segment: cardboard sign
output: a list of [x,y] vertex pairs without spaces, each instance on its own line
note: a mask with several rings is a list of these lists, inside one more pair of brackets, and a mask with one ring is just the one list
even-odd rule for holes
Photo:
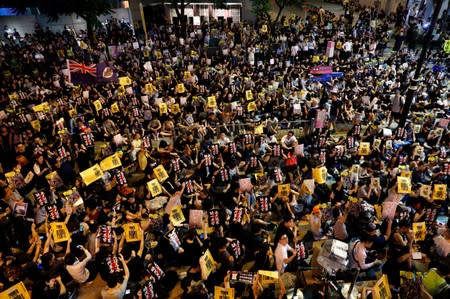
[[392,296],[387,276],[384,274],[375,284],[373,288],[373,292],[372,295],[374,299],[392,299]]
[[46,112],[50,111],[50,108],[48,102],[43,102],[43,103],[33,106],[33,108],[32,108],[34,112]]
[[123,77],[119,77],[119,83],[121,86],[125,86],[130,85],[132,84],[132,80],[127,76]]
[[315,186],[314,181],[314,179],[308,179],[304,180],[301,186],[301,190],[305,193],[311,195],[314,193]]
[[116,153],[112,155],[107,157],[100,162],[100,167],[103,171],[107,171],[118,167],[122,166],[120,158],[118,154]]
[[268,32],[268,28],[266,24],[263,24],[261,28],[261,32],[263,33],[267,33]]
[[435,183],[433,192],[432,197],[433,200],[445,200],[447,197],[447,185],[445,184],[436,184]]
[[245,94],[246,96],[246,100],[248,101],[252,101],[253,99],[253,95],[251,90],[246,90]]
[[38,132],[40,132],[41,127],[40,122],[39,120],[33,120],[32,122],[31,120],[31,125],[34,130]]
[[180,83],[176,85],[176,93],[181,93],[179,94],[184,93],[185,93],[185,88],[183,83]]
[[157,179],[153,179],[147,183],[147,187],[150,191],[153,198],[154,197],[162,193],[162,188],[158,180]]
[[234,299],[235,297],[235,289],[233,288],[225,288],[217,286],[215,286],[214,289],[214,299]]
[[370,143],[368,142],[361,142],[359,146],[358,153],[360,155],[369,155],[370,153]]
[[95,164],[95,165],[79,173],[83,181],[86,185],[89,185],[94,182],[102,178],[104,174],[99,164]]
[[174,226],[178,226],[182,224],[186,220],[182,211],[182,209],[180,205],[177,205],[170,211],[169,218],[172,223]]
[[327,168],[323,166],[324,167],[317,168],[313,168],[312,172],[314,181],[319,184],[322,184],[326,182],[327,176]]
[[411,182],[411,178],[409,177],[404,177],[400,176],[398,177],[397,178],[398,188],[397,192],[401,194],[407,194],[411,193],[411,189],[412,187]]
[[283,196],[288,196],[290,193],[290,184],[279,184],[278,187],[278,193]]
[[58,188],[64,185],[64,184],[58,173],[55,171],[53,171],[45,176],[50,186],[53,187]]
[[203,275],[202,276],[203,279],[207,279],[209,275],[213,272],[215,264],[215,262],[209,250],[210,249],[207,249],[204,255],[200,257],[200,264],[201,270]]
[[371,180],[371,186],[375,189],[381,189],[380,180],[380,178],[378,177],[372,177]]
[[70,234],[65,223],[63,222],[52,222],[51,221],[50,226],[52,230],[52,236],[55,243],[58,243],[66,241],[70,239]]
[[161,183],[168,179],[169,177],[166,170],[165,169],[163,165],[159,165],[153,169],[155,175],[158,181]]
[[426,234],[426,223],[424,222],[416,222],[412,224],[412,228],[414,235],[414,240],[417,241],[421,241],[425,240]]
[[0,298],[3,299],[30,299],[30,296],[23,282],[22,281],[4,291],[0,293]]

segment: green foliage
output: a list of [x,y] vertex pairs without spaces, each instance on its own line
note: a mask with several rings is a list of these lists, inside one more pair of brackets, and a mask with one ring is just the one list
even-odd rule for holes
[[256,16],[261,17],[265,16],[266,17],[268,16],[270,9],[270,5],[269,0],[252,0],[252,2],[253,12],[254,12]]
[[281,14],[285,7],[294,6],[301,8],[303,7],[305,0],[275,0],[275,2],[278,8],[278,12],[275,20],[273,21],[276,22],[280,19]]

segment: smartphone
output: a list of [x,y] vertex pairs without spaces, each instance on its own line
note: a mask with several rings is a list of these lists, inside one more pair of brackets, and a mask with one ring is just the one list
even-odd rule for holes
[[130,293],[130,289],[128,289],[125,291],[125,295],[131,294]]

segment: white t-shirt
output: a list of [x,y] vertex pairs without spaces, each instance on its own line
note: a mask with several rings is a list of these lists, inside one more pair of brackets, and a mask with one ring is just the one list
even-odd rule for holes
[[278,243],[274,253],[275,257],[276,266],[277,270],[280,274],[283,273],[287,265],[287,264],[284,263],[284,260],[288,258],[288,251],[293,251],[292,246],[291,248],[288,244],[284,245],[280,244],[282,243]]

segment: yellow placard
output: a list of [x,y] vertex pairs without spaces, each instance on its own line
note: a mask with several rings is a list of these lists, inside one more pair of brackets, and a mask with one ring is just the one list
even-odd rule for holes
[[22,281],[4,291],[0,293],[0,299],[30,299],[30,296],[23,282]]
[[169,177],[166,170],[165,169],[163,165],[159,165],[153,169],[155,175],[159,182],[161,183],[168,179]]
[[145,92],[149,94],[155,91],[155,87],[152,85],[154,84],[148,83],[145,86]]
[[190,79],[192,76],[190,72],[191,71],[185,71],[184,74],[184,79]]
[[100,162],[100,167],[103,171],[107,171],[118,167],[122,166],[120,158],[118,154],[116,153],[112,155],[107,157]]
[[264,24],[263,26],[262,24],[261,31],[261,32],[266,33],[268,32],[268,28],[266,24]]
[[112,113],[118,113],[119,111],[119,107],[117,102],[115,102],[110,106],[111,112]]
[[43,102],[43,103],[33,106],[33,108],[32,108],[34,112],[46,112],[50,111],[50,108],[48,102]]
[[70,117],[72,117],[76,115],[77,113],[75,109],[70,109],[68,112]]
[[370,153],[370,143],[368,142],[361,142],[359,146],[358,153],[360,155],[369,155]]
[[430,198],[432,192],[431,189],[431,185],[421,185],[420,189],[419,190],[419,195],[427,199],[431,199]]
[[246,90],[245,94],[246,96],[246,100],[249,101],[253,100],[253,95],[251,90]]
[[177,114],[181,113],[180,107],[179,104],[175,103],[173,105],[172,103],[171,109],[171,113],[173,114]]
[[278,193],[283,196],[288,196],[290,193],[290,184],[279,184],[278,187]]
[[376,299],[391,299],[392,297],[388,280],[387,276],[384,273],[381,278],[376,282],[373,288],[372,298]]
[[176,205],[170,212],[169,217],[170,220],[174,226],[178,226],[182,224],[186,220],[184,215],[182,211],[182,209],[180,205]]
[[17,93],[12,93],[8,95],[10,101],[17,100],[18,100],[18,98]]
[[416,222],[412,224],[412,227],[415,241],[421,241],[425,240],[426,234],[426,223],[424,222]]
[[225,288],[217,286],[215,286],[214,289],[214,299],[234,299],[235,297],[235,289],[233,288]]
[[176,86],[176,93],[184,93],[185,91],[185,87],[183,83],[178,83]]
[[446,54],[450,54],[450,40],[445,40],[443,47],[444,51]]
[[327,176],[327,169],[324,165],[323,167],[317,168],[313,168],[312,172],[314,181],[319,184],[322,184],[326,182]]
[[319,62],[320,60],[320,56],[318,55],[313,55],[312,58],[312,62],[315,63]]
[[117,94],[120,96],[123,96],[125,93],[125,87],[123,86],[119,86],[117,90]]
[[158,60],[163,58],[162,54],[160,50],[156,50],[156,57]]
[[79,173],[83,181],[86,185],[89,185],[94,182],[103,177],[104,174],[99,164],[95,164],[95,165]]
[[435,184],[433,190],[432,199],[435,200],[445,200],[447,197],[447,185],[445,184]]
[[253,101],[249,103],[248,102],[247,111],[249,112],[256,111],[257,109],[256,103]]
[[304,193],[311,195],[314,193],[315,186],[314,184],[314,180],[312,179],[307,179],[302,182],[301,189]]
[[152,196],[154,197],[162,193],[162,188],[158,180],[157,179],[153,179],[147,183],[147,187],[151,193]]
[[258,272],[259,278],[260,276],[261,283],[266,285],[269,284],[273,284],[278,283],[279,275],[280,274],[276,271],[259,270]]
[[123,77],[119,77],[119,83],[121,86],[125,86],[130,85],[132,84],[132,80],[127,76]]
[[139,224],[137,223],[127,223],[123,225],[125,240],[128,242],[132,242],[139,241],[141,240],[141,236]]
[[40,121],[38,120],[33,120],[32,122],[31,120],[31,125],[34,130],[38,132],[39,132],[41,128]]
[[102,106],[102,102],[101,104],[100,100],[97,100],[93,102],[94,108],[95,106],[96,111],[100,111],[103,107]]
[[70,239],[70,234],[65,223],[63,222],[53,222],[49,224],[52,230],[52,236],[55,243],[58,243],[66,241]]
[[407,194],[411,193],[411,189],[412,187],[411,182],[411,178],[410,177],[406,177],[399,176],[397,179],[398,188],[397,192],[401,194]]
[[204,255],[200,257],[200,265],[202,273],[203,273],[202,278],[205,279],[209,276],[211,272],[213,272],[215,264],[215,262],[209,250],[210,249],[207,249]]
[[264,131],[264,125],[260,125],[256,127],[255,126],[254,133],[256,135],[262,135]]
[[160,103],[159,105],[159,109],[160,115],[167,114],[168,112],[168,108],[166,103]]
[[216,108],[217,106],[217,104],[215,96],[209,96],[207,100],[207,107],[210,108]]
[[400,174],[401,177],[406,177],[411,178],[412,174],[412,171],[408,170],[404,169],[406,170],[402,170]]

